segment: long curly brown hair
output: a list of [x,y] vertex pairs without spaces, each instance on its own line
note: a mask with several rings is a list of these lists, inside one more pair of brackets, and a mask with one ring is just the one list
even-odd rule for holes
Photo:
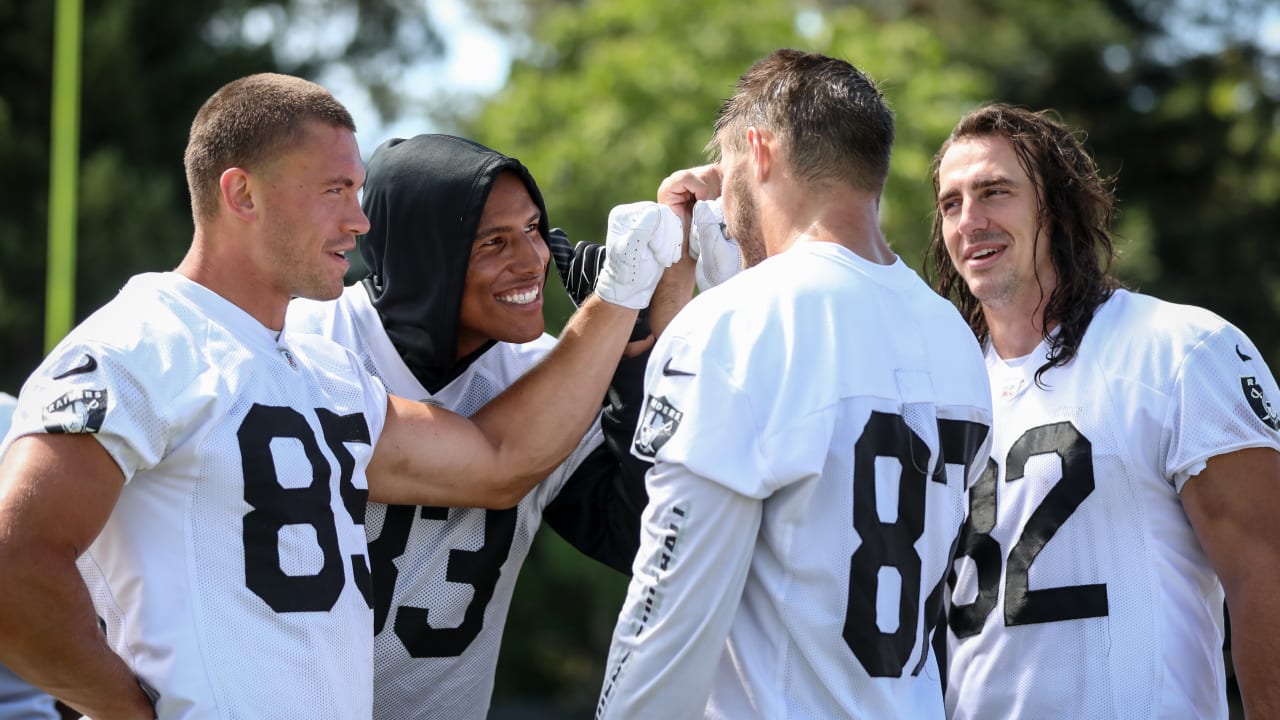
[[[1035,371],[1037,384],[1050,368],[1067,365],[1075,356],[1096,310],[1121,284],[1110,273],[1115,254],[1111,228],[1115,213],[1112,178],[1103,177],[1078,136],[1048,111],[1034,111],[1002,103],[992,103],[979,108],[962,117],[933,159],[932,174],[935,198],[940,188],[938,171],[941,160],[952,144],[974,137],[999,136],[1009,139],[1019,162],[1036,189],[1040,223],[1035,242],[1047,241],[1058,284],[1042,300],[1042,318],[1049,346],[1048,360]],[[981,343],[989,342],[989,330],[979,300],[973,295],[951,261],[942,235],[942,215],[935,205],[930,244],[925,256],[926,275],[941,295],[953,300]],[[1048,335],[1056,323],[1057,334]]]

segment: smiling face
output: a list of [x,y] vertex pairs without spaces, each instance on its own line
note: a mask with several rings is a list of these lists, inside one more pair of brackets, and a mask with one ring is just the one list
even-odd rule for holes
[[523,181],[514,172],[503,172],[494,183],[481,216],[469,261],[460,312],[456,354],[459,359],[471,353],[490,340],[517,343],[533,341],[543,333],[543,284],[551,254],[538,226],[542,212],[530,195]]
[[308,123],[301,139],[263,171],[262,216],[266,229],[264,241],[257,245],[259,267],[272,273],[278,291],[288,297],[328,300],[338,297],[342,291],[344,276],[349,266],[345,254],[355,248],[357,235],[368,231],[369,223],[360,206],[358,195],[365,172],[354,134],[346,128],[315,121]]
[[938,208],[943,239],[951,262],[986,312],[1011,310],[1030,314],[1040,307],[1056,285],[1056,276],[1049,252],[1049,238],[1042,232],[1037,191],[1018,159],[1011,142],[1003,136],[972,136],[953,143],[941,159],[938,169]]

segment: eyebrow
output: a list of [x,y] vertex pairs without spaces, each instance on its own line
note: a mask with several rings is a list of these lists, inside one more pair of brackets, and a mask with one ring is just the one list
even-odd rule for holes
[[346,187],[356,187],[357,185],[354,179],[348,176],[336,176],[325,180],[323,183],[325,186],[338,185],[342,185]]
[[[1002,185],[1014,186],[1016,184],[1012,178],[1002,175],[997,175],[979,178],[966,185],[961,186],[976,190],[980,190],[995,186]],[[957,194],[960,188],[945,188],[944,191],[939,193],[938,198],[941,199]]]
[[[478,240],[484,237],[502,232],[510,231],[514,227],[507,225],[496,225],[492,226],[480,228],[475,232],[475,239]],[[541,219],[542,214],[540,210],[536,210],[527,218],[532,222],[536,222]]]

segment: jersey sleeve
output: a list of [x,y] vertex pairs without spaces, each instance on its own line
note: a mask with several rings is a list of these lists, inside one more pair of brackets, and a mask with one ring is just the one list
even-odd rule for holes
[[632,444],[632,453],[644,460],[681,465],[692,473],[749,497],[763,498],[798,479],[820,473],[834,421],[834,407],[816,410],[791,404],[774,379],[777,368],[739,371],[737,376],[763,378],[763,382],[752,388],[744,387],[705,351],[676,339],[652,357],[646,379],[646,396]]
[[633,566],[633,575],[613,636],[596,718],[702,718],[731,624],[744,587],[762,516],[762,503],[675,465],[659,465],[649,474],[650,501],[641,520],[641,545]]
[[72,342],[61,345],[52,352],[30,377],[20,393],[18,406],[12,418],[12,429],[0,454],[18,437],[36,433],[93,435],[113,458],[127,482],[137,471],[155,466],[166,452],[173,428],[166,389],[172,381],[156,363],[138,353],[127,353],[101,344]]
[[1179,492],[1188,478],[1200,472],[1210,458],[1245,448],[1266,447],[1280,450],[1280,417],[1272,403],[1280,398],[1275,379],[1259,351],[1245,335],[1228,323],[1192,347],[1175,379],[1163,433],[1165,476],[1171,478]]

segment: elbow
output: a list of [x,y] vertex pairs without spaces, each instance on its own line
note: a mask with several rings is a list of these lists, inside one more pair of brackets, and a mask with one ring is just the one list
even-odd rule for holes
[[526,480],[522,478],[499,484],[483,501],[483,507],[492,510],[505,510],[513,508],[519,504],[529,492],[533,485]]
[[506,510],[516,506],[537,486],[538,482],[546,476],[547,472],[521,472],[517,474],[510,474],[490,484],[482,498],[478,498],[478,506],[492,510]]

